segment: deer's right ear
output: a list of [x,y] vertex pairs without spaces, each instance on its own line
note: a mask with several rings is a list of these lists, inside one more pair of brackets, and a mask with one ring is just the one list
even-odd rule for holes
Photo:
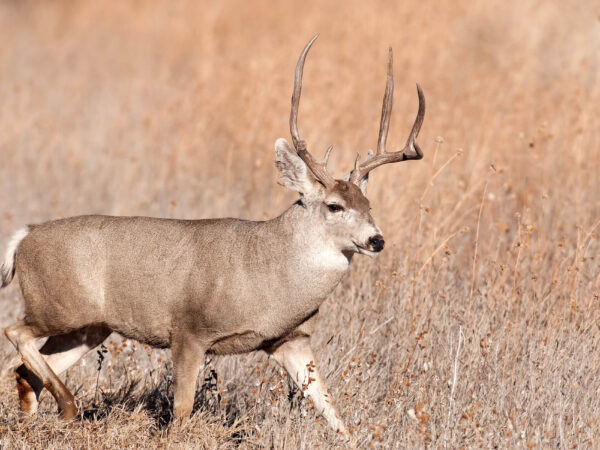
[[318,184],[314,177],[304,162],[290,146],[286,139],[280,137],[275,143],[274,147],[275,155],[275,164],[279,172],[279,184],[307,196],[315,192],[318,188]]

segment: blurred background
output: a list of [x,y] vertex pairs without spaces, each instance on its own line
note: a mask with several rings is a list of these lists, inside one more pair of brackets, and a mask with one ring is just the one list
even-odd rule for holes
[[[289,138],[288,120],[294,68],[300,51],[313,34],[321,33],[307,58],[298,124],[311,152],[320,157],[329,145],[335,145],[329,168],[339,178],[351,168],[355,155],[376,146],[389,45],[394,49],[395,96],[387,149],[403,147],[417,110],[416,81],[423,86],[428,108],[419,140],[426,159],[378,168],[369,181],[369,195],[375,216],[389,244],[378,259],[357,258],[348,277],[323,306],[320,332],[312,339],[322,371],[362,446],[495,445],[506,446],[593,444],[598,433],[599,356],[599,272],[597,236],[600,216],[600,7],[587,1],[389,2],[287,2],[226,0],[221,2],[132,2],[4,1],[0,5],[0,241],[25,224],[80,214],[145,215],[181,218],[232,216],[260,220],[277,216],[296,198],[276,183],[272,146],[278,137]],[[222,440],[219,445],[258,443],[291,448],[337,442],[322,424],[313,429],[314,417],[275,415],[245,386],[249,371],[239,359],[221,358],[215,367],[239,409],[226,417],[246,420],[242,441]],[[11,323],[23,312],[16,282],[0,294],[0,327]],[[11,376],[3,378],[8,416],[0,430],[19,430]],[[372,354],[378,358],[365,373],[350,364],[345,375],[336,368]],[[15,357],[6,340],[0,344],[0,357]],[[153,433],[136,441],[157,444]],[[208,444],[192,433],[181,439]],[[265,357],[250,356],[251,364],[264,364]],[[55,407],[47,403],[48,418]]]

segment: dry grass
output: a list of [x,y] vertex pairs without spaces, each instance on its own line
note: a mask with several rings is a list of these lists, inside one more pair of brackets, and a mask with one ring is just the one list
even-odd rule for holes
[[[196,218],[228,215],[259,219],[276,215],[295,198],[276,185],[271,149],[276,137],[288,136],[287,121],[294,63],[303,44],[317,31],[322,34],[307,62],[300,125],[315,153],[334,143],[333,166],[338,177],[350,166],[354,153],[374,147],[384,84],[387,46],[395,48],[396,94],[390,138],[397,146],[403,143],[416,110],[415,80],[422,84],[429,106],[420,140],[426,160],[379,169],[371,179],[370,193],[375,213],[390,245],[376,261],[358,257],[349,275],[323,305],[319,332],[312,338],[319,367],[361,447],[597,447],[600,430],[600,282],[598,234],[600,230],[600,82],[599,77],[600,11],[588,2],[527,2],[516,7],[509,2],[397,3],[252,2],[9,2],[0,3],[0,241],[21,225],[62,216],[96,213]],[[11,368],[16,355],[5,339],[0,340],[0,447],[228,447],[324,448],[341,443],[289,386],[287,378],[262,355],[223,357],[210,362],[199,379],[196,415],[185,425],[172,424],[168,353],[144,350],[113,335],[100,373],[94,353],[65,374],[67,385],[78,393],[83,419],[65,425],[57,420],[51,396],[45,392],[40,413],[35,419],[19,418]],[[0,294],[0,327],[12,323],[23,311],[15,282]]]

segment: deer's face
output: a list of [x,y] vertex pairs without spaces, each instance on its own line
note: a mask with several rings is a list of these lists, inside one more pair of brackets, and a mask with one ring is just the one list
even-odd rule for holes
[[337,180],[332,188],[323,190],[322,198],[317,198],[312,201],[319,210],[320,219],[323,223],[324,232],[337,248],[346,253],[355,252],[373,256],[380,252],[384,247],[384,241],[381,231],[371,215],[369,201],[360,189],[355,184],[341,180]]
[[365,197],[366,180],[359,185],[343,180],[334,180],[326,185],[315,177],[304,162],[290,147],[285,139],[280,139],[275,143],[276,165],[280,172],[279,183],[300,193],[302,205],[310,216],[313,230],[323,241],[323,245],[336,248],[345,254],[358,253],[374,256],[384,248],[384,239],[370,212],[369,200]]

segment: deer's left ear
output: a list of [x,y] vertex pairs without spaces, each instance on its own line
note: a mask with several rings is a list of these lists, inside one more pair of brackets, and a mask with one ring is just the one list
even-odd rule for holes
[[275,164],[279,172],[279,184],[296,191],[303,195],[308,196],[315,193],[320,189],[320,185],[315,179],[305,163],[290,146],[286,139],[280,137],[275,143],[274,147],[275,155]]

